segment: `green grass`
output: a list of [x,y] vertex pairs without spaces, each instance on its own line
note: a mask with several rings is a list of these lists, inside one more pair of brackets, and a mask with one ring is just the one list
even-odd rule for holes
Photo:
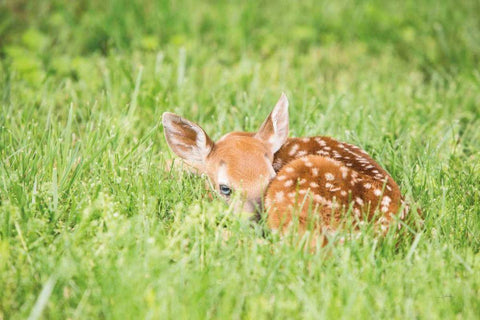
[[[222,1],[25,1],[0,2],[0,277],[0,319],[45,318],[171,319],[188,318],[407,319],[476,319],[480,313],[480,6],[478,1],[322,1]],[[290,97],[291,136],[328,135],[362,146],[391,173],[409,200],[422,208],[425,220],[423,229],[412,228],[399,240],[391,233],[383,240],[376,239],[368,227],[361,238],[311,253],[304,252],[287,239],[282,240],[233,215],[221,201],[208,199],[202,179],[173,169],[167,164],[173,157],[164,140],[160,121],[163,111],[175,112],[201,124],[214,139],[231,130],[256,130],[283,91]]]

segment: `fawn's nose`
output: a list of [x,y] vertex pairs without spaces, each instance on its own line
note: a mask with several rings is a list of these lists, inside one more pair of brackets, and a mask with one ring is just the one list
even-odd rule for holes
[[233,204],[234,206],[234,212],[238,214],[244,214],[249,217],[247,218],[252,218],[252,219],[256,217],[256,215],[262,211],[262,201],[261,197],[256,197],[258,198],[250,199],[245,199],[242,201],[238,201]]

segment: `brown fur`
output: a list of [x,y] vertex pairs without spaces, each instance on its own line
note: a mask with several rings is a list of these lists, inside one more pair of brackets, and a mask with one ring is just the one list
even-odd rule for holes
[[[275,154],[274,167],[278,175],[273,179],[266,192],[265,203],[268,211],[267,216],[267,221],[270,228],[284,230],[288,227],[292,219],[292,212],[296,213],[299,223],[300,231],[305,230],[309,221],[316,217],[318,227],[336,227],[349,213],[357,222],[365,219],[369,221],[373,219],[382,226],[384,232],[400,208],[402,203],[399,187],[383,168],[378,165],[375,161],[359,148],[328,137],[313,137],[311,138],[292,138]],[[311,214],[318,215],[312,218]]]

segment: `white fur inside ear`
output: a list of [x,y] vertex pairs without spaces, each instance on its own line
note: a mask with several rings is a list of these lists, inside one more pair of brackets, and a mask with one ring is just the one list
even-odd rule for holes
[[173,152],[189,163],[197,165],[203,165],[205,159],[211,151],[213,144],[201,127],[192,122],[174,114],[165,112],[162,118],[166,140]]
[[289,123],[288,110],[289,103],[286,96],[283,92],[280,98],[271,114],[271,119],[274,131],[274,133],[268,140],[272,146],[275,153],[284,144],[288,136]]

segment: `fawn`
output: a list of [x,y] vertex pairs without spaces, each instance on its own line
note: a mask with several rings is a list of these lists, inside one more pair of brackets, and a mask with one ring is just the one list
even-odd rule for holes
[[273,110],[256,133],[238,132],[228,133],[214,143],[200,126],[177,115],[167,112],[163,114],[163,123],[166,140],[172,151],[200,173],[208,176],[214,189],[229,203],[235,192],[243,200],[235,205],[235,211],[260,212],[265,207],[267,226],[274,231],[285,232],[294,218],[298,220],[299,232],[304,232],[313,220],[317,230],[335,230],[345,216],[351,216],[357,225],[372,220],[384,234],[396,217],[404,219],[407,208],[402,199],[399,187],[386,171],[369,156],[366,152],[355,146],[322,136],[303,138],[288,138],[289,121],[288,116],[288,99],[283,93]]

